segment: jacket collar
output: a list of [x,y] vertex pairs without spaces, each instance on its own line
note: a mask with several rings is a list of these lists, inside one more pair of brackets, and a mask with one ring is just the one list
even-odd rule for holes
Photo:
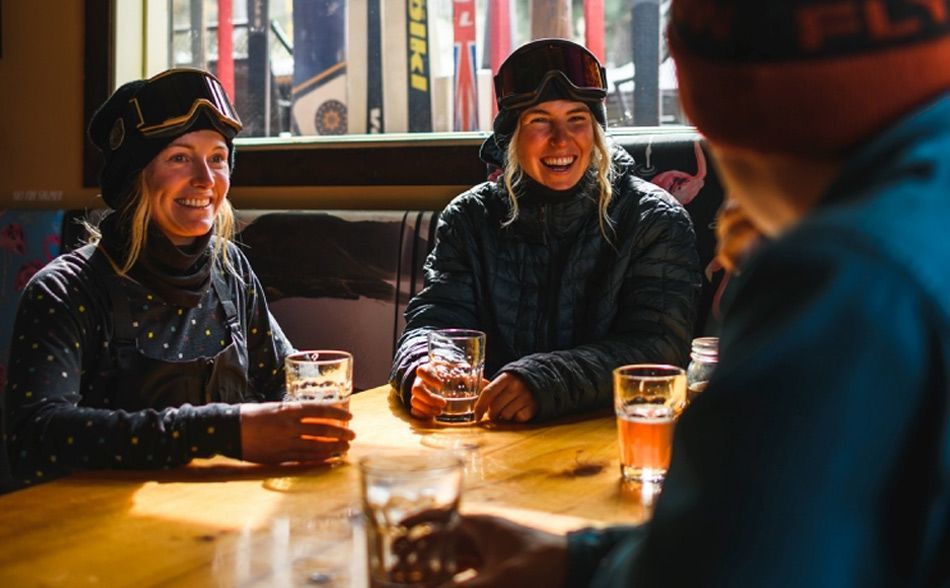
[[[533,242],[544,242],[549,238],[558,238],[575,233],[581,226],[592,210],[596,213],[598,196],[595,176],[589,171],[576,186],[567,191],[553,191],[528,178],[517,186],[518,194],[519,214],[517,220],[509,227],[519,236]],[[508,196],[501,184],[502,196],[507,204]]]

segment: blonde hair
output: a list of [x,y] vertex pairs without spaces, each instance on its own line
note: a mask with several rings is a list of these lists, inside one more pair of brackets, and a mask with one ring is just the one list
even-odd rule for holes
[[[135,207],[126,207],[114,213],[120,215],[119,222],[129,225],[129,242],[126,260],[110,260],[119,276],[125,277],[134,266],[144,250],[147,239],[148,227],[152,214],[151,195],[146,184],[144,170],[140,172],[128,200],[136,202]],[[235,225],[234,210],[226,197],[218,207],[213,228],[215,239],[213,256],[227,272],[236,273],[228,252],[228,243],[234,240]],[[86,228],[91,235],[90,242],[97,242],[101,237],[101,231],[87,223]]]
[[[613,196],[612,180],[613,172],[610,150],[604,128],[591,117],[594,134],[594,143],[589,167],[595,171],[598,190],[598,217],[601,233],[608,242],[612,242],[607,230],[616,235],[613,223],[606,212]],[[503,181],[510,201],[510,214],[501,226],[506,227],[515,222],[519,215],[518,192],[517,188],[524,178],[524,171],[520,163],[520,154],[517,146],[521,126],[520,119],[508,144]]]

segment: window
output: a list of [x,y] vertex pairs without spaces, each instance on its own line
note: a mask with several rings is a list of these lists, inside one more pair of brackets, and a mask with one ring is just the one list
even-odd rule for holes
[[[202,67],[217,73],[232,91],[240,112],[245,114],[248,136],[289,136],[411,132],[490,131],[493,112],[492,74],[511,49],[536,36],[568,36],[588,45],[607,66],[610,83],[609,116],[612,125],[654,125],[681,119],[672,92],[675,86],[668,59],[661,62],[659,48],[660,7],[657,2],[586,0],[348,0],[171,0],[167,65]],[[642,104],[649,94],[644,92],[634,100],[635,49],[646,72],[640,85],[652,87],[653,104]],[[631,33],[634,20],[640,24],[636,40]]]
[[[87,1],[87,111],[88,115],[120,83],[174,66],[202,67],[216,73],[230,91],[246,128],[238,139],[242,154],[235,173],[235,186],[466,186],[484,179],[484,168],[477,160],[477,147],[490,130],[493,114],[492,73],[511,50],[531,39],[547,36],[569,37],[586,45],[603,60],[609,76],[608,123],[611,128],[639,126],[678,125],[684,121],[677,105],[674,74],[661,40],[668,0],[147,0],[139,5],[111,0]],[[104,72],[97,53],[112,58],[113,70]],[[86,178],[94,185],[96,165],[88,164]],[[100,47],[112,35],[114,46]]]

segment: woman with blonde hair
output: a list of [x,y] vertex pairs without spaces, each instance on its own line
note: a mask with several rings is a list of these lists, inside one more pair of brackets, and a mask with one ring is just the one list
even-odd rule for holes
[[172,69],[149,79],[130,82],[120,87],[96,112],[89,127],[89,139],[104,153],[100,194],[112,211],[97,228],[94,242],[55,259],[36,274],[23,292],[15,324],[5,398],[7,443],[12,472],[19,484],[34,484],[80,468],[164,468],[185,464],[193,458],[220,454],[260,463],[321,462],[345,452],[354,434],[348,428],[303,421],[310,416],[347,420],[350,413],[335,408],[279,402],[284,394],[283,359],[293,349],[268,310],[263,290],[243,253],[231,242],[234,220],[227,196],[234,159],[233,138],[241,128],[241,122],[218,79],[197,69]]
[[485,373],[489,376],[474,411],[500,421],[539,421],[610,406],[610,370],[623,363],[686,363],[700,281],[694,231],[688,213],[667,192],[633,175],[633,158],[606,137],[606,80],[604,67],[585,47],[564,39],[540,39],[516,49],[500,67],[495,79],[498,113],[494,121],[494,134],[482,145],[481,159],[502,170],[498,180],[482,183],[454,199],[441,214],[434,248],[426,262],[425,288],[410,302],[406,312],[407,325],[397,350],[390,381],[414,416],[427,419],[440,414],[446,401],[432,392],[440,386],[436,373],[427,365],[426,334],[436,328],[468,328],[487,332]]

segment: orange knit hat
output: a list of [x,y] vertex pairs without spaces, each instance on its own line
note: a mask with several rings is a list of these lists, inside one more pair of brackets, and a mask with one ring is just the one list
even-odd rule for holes
[[686,115],[707,138],[722,144],[756,149],[763,152],[805,155],[842,154],[918,106],[950,88],[950,0],[673,0],[668,38],[677,69],[680,98]]

